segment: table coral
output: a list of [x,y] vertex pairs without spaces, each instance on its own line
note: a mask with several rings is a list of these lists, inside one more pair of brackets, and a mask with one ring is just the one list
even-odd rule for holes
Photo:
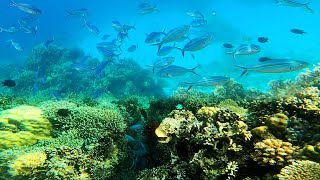
[[259,162],[257,163],[264,166],[268,164],[271,165],[284,165],[288,163],[292,160],[292,155],[295,149],[290,142],[283,142],[282,140],[278,139],[266,139],[261,142],[256,143],[254,147],[255,151],[252,155],[253,160]]
[[50,121],[43,116],[43,111],[38,108],[30,106],[19,106],[12,109],[5,110],[0,113],[0,149],[6,149],[26,145],[31,145],[35,144],[38,140],[47,138],[51,137],[52,127]]

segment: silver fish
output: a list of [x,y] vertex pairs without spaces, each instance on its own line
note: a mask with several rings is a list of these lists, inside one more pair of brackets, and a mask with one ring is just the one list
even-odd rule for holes
[[71,16],[81,18],[85,18],[87,17],[89,13],[87,8],[80,8],[82,9],[72,10],[68,10],[67,12],[67,16]]
[[118,21],[112,21],[112,25],[113,29],[117,32],[123,32],[123,25]]
[[84,25],[90,32],[96,34],[96,35],[100,34],[100,30],[94,25],[88,22],[84,19],[85,24]]
[[11,38],[10,40],[6,41],[9,42],[16,50],[21,51],[25,50],[24,49],[21,44],[18,43],[13,41]]
[[175,44],[172,46],[165,46],[160,49],[157,53],[158,56],[165,56],[169,54],[173,49],[176,49]]
[[312,13],[313,13],[313,11],[308,5],[312,2],[308,2],[304,3],[292,0],[276,0],[276,3],[279,4],[287,6],[296,7],[300,7],[304,8],[308,11]]
[[153,65],[147,65],[145,66],[152,67],[153,69],[153,74],[156,67],[157,68],[164,68],[169,66],[175,61],[175,57],[166,57],[159,59],[156,61],[155,61]]
[[161,32],[152,32],[149,34],[147,34],[147,36],[145,40],[145,43],[150,44],[154,43],[158,43],[159,42],[162,35],[165,35],[165,29]]
[[233,55],[233,59],[236,60],[235,56],[238,55],[250,55],[260,52],[261,49],[260,46],[253,44],[249,43],[251,44],[241,44],[235,51],[231,52],[227,52],[227,54],[229,54]]
[[134,52],[138,47],[138,45],[132,45],[126,50],[129,52]]
[[184,84],[189,85],[188,90],[189,90],[194,86],[214,86],[221,85],[229,81],[230,79],[230,78],[223,76],[210,76],[208,77],[204,77],[199,80],[198,80],[194,82],[183,82]]
[[184,56],[184,52],[187,51],[197,51],[202,49],[206,47],[212,42],[213,36],[212,34],[207,34],[209,35],[202,36],[191,40],[181,49],[183,58]]
[[139,10],[139,14],[144,15],[149,14],[154,12],[159,11],[156,6],[158,5],[156,4],[152,5],[147,3],[141,3],[138,8]]
[[188,69],[183,67],[172,65],[169,66],[159,70],[157,74],[158,76],[165,77],[172,77],[179,76],[183,75],[187,73],[192,73],[196,75],[201,76],[199,75],[194,71],[198,66],[194,67],[195,68]]
[[6,28],[0,27],[0,32],[4,32],[13,34],[19,31],[19,29],[17,27],[13,26]]
[[195,20],[191,21],[190,25],[192,25],[190,26],[196,28],[205,27],[203,26],[207,25],[207,20],[203,19],[193,19]]
[[153,45],[158,45],[158,52],[159,50],[163,44],[169,43],[171,42],[175,42],[183,37],[189,32],[190,26],[191,25],[184,25],[173,29],[168,32],[165,36],[159,43]]
[[42,13],[42,11],[38,8],[29,4],[23,3],[17,3],[12,0],[10,0],[12,4],[9,6],[14,7],[16,7],[22,11],[28,14],[33,15],[41,15]]
[[281,73],[294,71],[302,69],[308,66],[309,64],[308,62],[299,60],[287,59],[270,59],[272,60],[265,61],[258,64],[247,67],[242,66],[234,64],[238,67],[244,69],[244,71],[241,75],[241,76],[245,75],[248,71],[251,71],[263,73]]
[[186,14],[195,19],[204,19],[204,16],[200,11],[196,10],[197,11],[192,10],[188,10],[187,9]]

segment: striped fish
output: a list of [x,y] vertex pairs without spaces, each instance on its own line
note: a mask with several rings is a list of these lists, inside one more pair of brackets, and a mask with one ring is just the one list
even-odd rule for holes
[[158,51],[159,51],[162,45],[167,43],[174,42],[178,41],[180,39],[188,33],[190,28],[190,25],[184,25],[173,29],[168,32],[165,36],[159,43],[153,45],[158,45]]
[[189,85],[188,89],[186,90],[190,90],[193,86],[203,86],[207,87],[221,85],[229,81],[230,79],[230,78],[223,76],[211,76],[209,77],[204,77],[201,79],[197,81],[193,82],[183,82],[184,84]]
[[238,67],[244,69],[244,72],[240,75],[242,76],[246,74],[247,74],[248,71],[251,71],[263,73],[281,73],[294,71],[302,69],[308,66],[309,64],[308,62],[299,60],[287,59],[270,59],[272,60],[265,61],[261,63],[247,67],[241,66],[234,64]]
[[276,0],[276,3],[279,4],[287,6],[296,7],[300,7],[304,8],[308,11],[312,13],[313,13],[313,11],[308,5],[312,2],[308,2],[304,3],[292,0]]
[[165,57],[160,59],[159,58],[156,62],[155,61],[153,65],[147,65],[145,66],[151,67],[153,68],[153,72],[154,74],[154,69],[157,68],[164,68],[169,66],[175,61],[175,57]]
[[201,76],[199,75],[195,72],[194,71],[198,66],[195,67],[191,69],[188,69],[183,67],[172,65],[169,66],[158,71],[157,75],[163,77],[172,77],[179,76],[183,75],[187,73],[192,73],[196,75]]
[[205,35],[191,40],[181,49],[180,50],[182,51],[182,55],[184,58],[184,52],[187,51],[197,51],[202,49],[206,47],[212,42],[213,36],[212,34],[208,34],[210,35]]
[[260,46],[253,44],[241,44],[235,51],[231,52],[227,52],[227,54],[229,54],[233,55],[233,59],[236,60],[235,56],[238,55],[249,55],[254,54],[260,52]]

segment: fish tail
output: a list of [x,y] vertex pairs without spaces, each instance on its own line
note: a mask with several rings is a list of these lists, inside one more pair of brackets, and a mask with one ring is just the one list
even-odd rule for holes
[[309,7],[309,4],[312,2],[309,2],[305,4],[304,7],[305,9],[311,13],[315,12]]
[[182,55],[184,59],[184,52],[186,52],[182,50]]
[[10,6],[15,6],[17,3],[12,0],[9,1],[12,3]]
[[244,70],[240,76],[241,78],[244,74],[245,75],[249,72],[246,70]]
[[199,67],[199,65],[197,65],[197,66],[191,69],[192,73],[196,75],[202,77],[194,71],[195,69]]
[[166,35],[165,31],[166,29],[166,27],[164,27],[162,31],[162,34]]
[[194,86],[192,85],[190,85],[187,90],[187,92]]

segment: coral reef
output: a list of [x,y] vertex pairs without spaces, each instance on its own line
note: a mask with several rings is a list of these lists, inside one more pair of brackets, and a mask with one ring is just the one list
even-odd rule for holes
[[289,180],[287,179],[294,180],[315,180],[320,179],[320,167],[319,163],[318,163],[311,161],[306,160],[308,161],[302,160],[304,161],[298,161],[294,162],[290,165],[286,166],[283,168],[282,167],[281,171],[279,175],[278,174],[279,180]]
[[5,149],[11,148],[19,146],[29,145],[33,145],[39,140],[51,137],[52,126],[49,120],[44,117],[44,112],[40,109],[35,107],[29,106],[19,106],[14,108],[3,111],[0,114],[0,150]]
[[273,165],[285,165],[292,161],[293,160],[292,155],[293,154],[295,149],[290,142],[283,142],[282,140],[276,139],[266,139],[261,142],[256,143],[254,149],[255,147],[255,151],[252,155],[253,160],[258,162],[258,164],[263,165],[268,165],[266,164]]

